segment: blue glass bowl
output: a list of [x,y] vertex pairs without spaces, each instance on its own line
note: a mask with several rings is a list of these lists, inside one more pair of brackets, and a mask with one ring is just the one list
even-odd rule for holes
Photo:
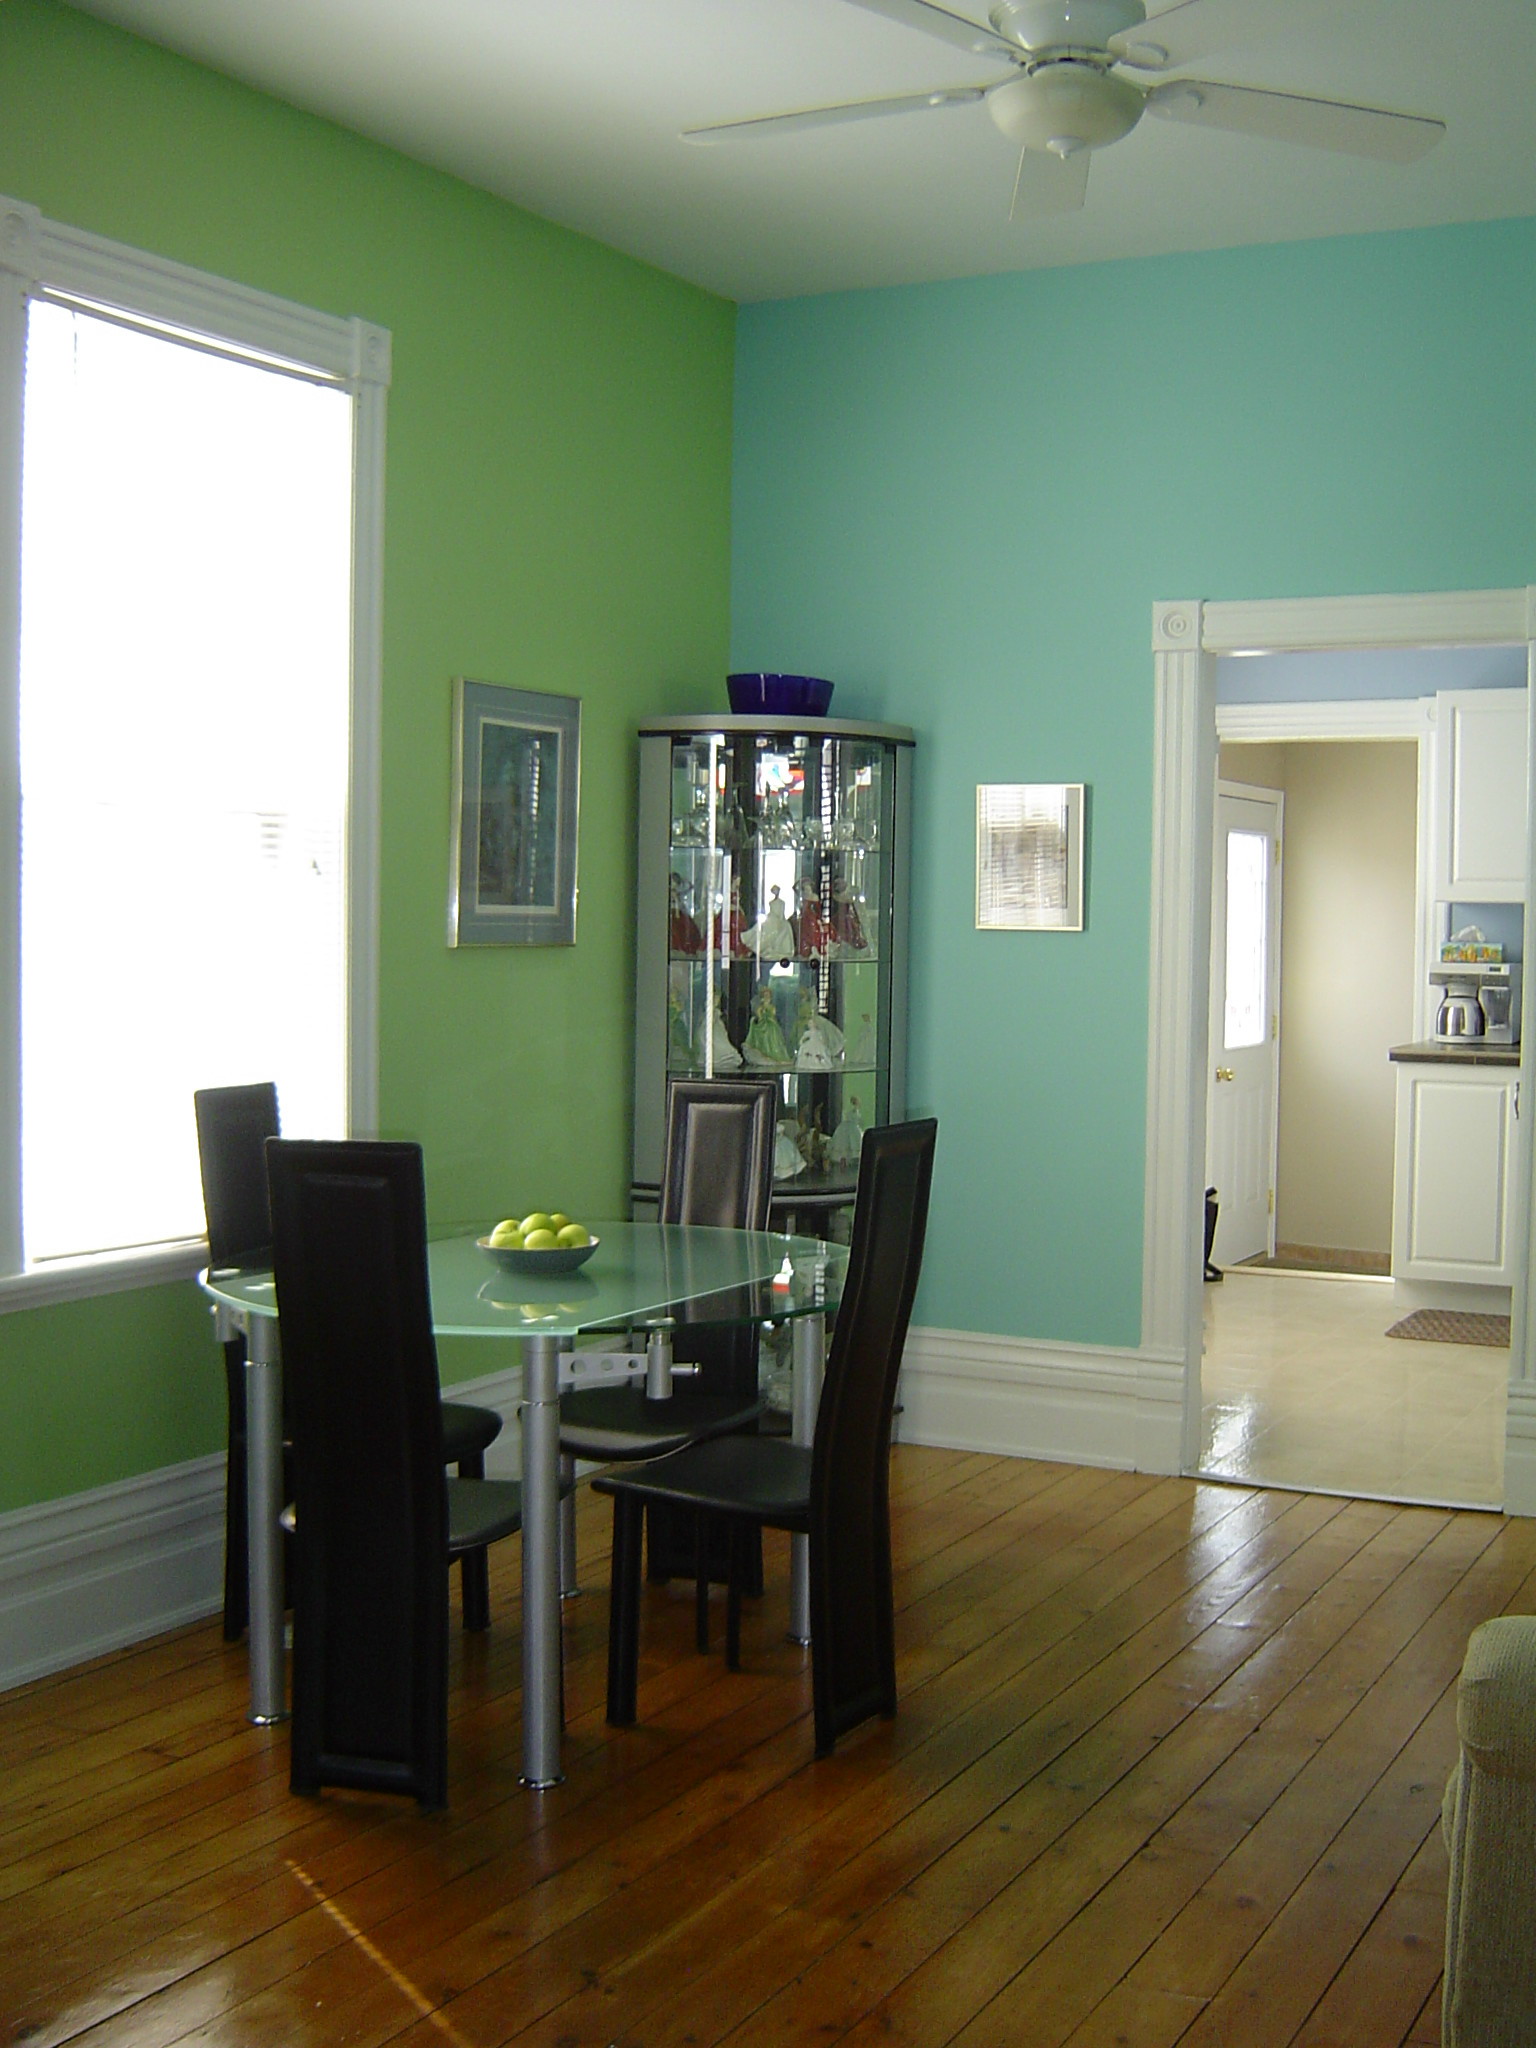
[[831,681],[817,677],[772,673],[735,673],[726,677],[731,712],[741,715],[756,715],[821,717],[826,715],[834,687]]

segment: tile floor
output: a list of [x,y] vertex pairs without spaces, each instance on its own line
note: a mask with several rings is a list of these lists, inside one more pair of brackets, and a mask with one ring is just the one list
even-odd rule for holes
[[1397,1317],[1391,1282],[1247,1269],[1205,1287],[1202,1472],[1210,1476],[1393,1499],[1458,1505],[1497,1506],[1503,1495],[1504,1392],[1510,1363],[1508,1349],[1387,1339],[1383,1333]]

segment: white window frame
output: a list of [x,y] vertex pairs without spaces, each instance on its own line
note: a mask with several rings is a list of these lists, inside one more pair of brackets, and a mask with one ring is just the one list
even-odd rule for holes
[[[391,363],[390,333],[361,319],[327,315],[46,219],[26,202],[0,198],[0,1313],[192,1276],[206,1261],[206,1244],[198,1240],[23,1268],[21,1219],[20,800],[19,741],[21,481],[23,381],[28,300],[42,290],[67,294],[303,367],[350,393],[354,400],[350,757],[346,831],[347,1125],[357,1137],[377,1130],[379,761],[385,414]],[[215,937],[208,962],[209,1000],[261,1000],[261,962],[218,951]]]

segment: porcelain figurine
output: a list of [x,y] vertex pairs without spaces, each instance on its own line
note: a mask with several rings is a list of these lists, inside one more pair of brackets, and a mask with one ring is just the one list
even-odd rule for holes
[[784,1119],[778,1123],[775,1137],[773,1174],[776,1181],[792,1178],[805,1171],[806,1162],[799,1145],[799,1127],[794,1120]]
[[770,901],[761,918],[744,935],[759,958],[783,962],[790,960],[795,954],[795,937],[793,928],[785,912],[780,889],[776,884],[770,889]]
[[814,1172],[822,1172],[826,1168],[829,1142],[821,1122],[821,1109],[817,1107],[810,1112],[808,1119],[802,1111],[799,1125],[798,1144],[805,1165]]
[[814,885],[808,882],[803,885],[799,910],[797,935],[799,955],[803,958],[827,958],[832,952],[838,938],[833,923],[824,912]]
[[669,1063],[674,1070],[691,1070],[696,1064],[695,1048],[686,1022],[683,1004],[674,990],[669,996]]
[[834,906],[832,916],[832,934],[844,958],[868,957],[869,949],[862,924],[857,898],[851,886],[845,882],[838,885],[834,893]]
[[765,982],[760,986],[742,1050],[748,1066],[784,1069],[792,1064],[789,1047],[778,1019],[771,988]]
[[748,950],[743,933],[743,913],[740,898],[740,878],[732,878],[728,906],[716,911],[714,921],[714,945],[717,955],[726,958],[747,958]]
[[802,997],[796,1044],[796,1065],[804,1069],[825,1070],[841,1064],[845,1045],[843,1033],[831,1020],[812,1006],[809,997]]
[[683,882],[675,872],[670,875],[670,949],[673,955],[692,956],[704,952],[704,941],[698,925],[685,906],[683,899]]
[[875,1067],[877,1050],[875,1033],[869,1013],[861,1013],[859,1029],[845,1055],[848,1066]]
[[711,1057],[713,1072],[718,1073],[738,1070],[743,1064],[742,1054],[730,1039],[722,1008],[718,1004],[711,1021]]
[[830,1142],[830,1158],[837,1164],[856,1164],[861,1155],[865,1127],[859,1115],[860,1104],[857,1096],[850,1096],[847,1111],[836,1127]]

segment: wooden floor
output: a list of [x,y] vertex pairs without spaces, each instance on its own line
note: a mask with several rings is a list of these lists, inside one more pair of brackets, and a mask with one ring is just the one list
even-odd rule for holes
[[[893,1454],[902,1710],[812,1761],[806,1660],[783,1639],[783,1551],[769,1553],[770,1591],[745,1630],[743,1673],[693,1655],[687,1598],[648,1589],[639,1729],[608,1731],[601,1715],[607,1602],[584,1596],[567,1608],[568,1782],[544,1796],[520,1790],[515,1541],[500,1548],[490,1638],[455,1642],[450,1813],[432,1818],[382,1797],[288,1794],[286,1734],[244,1723],[244,1658],[204,1625],[0,1698],[0,2042],[248,2047],[407,2043],[413,2048],[669,2048],[824,2043],[1100,2048],[1368,2048],[1436,2042],[1445,1873],[1437,1810],[1455,1749],[1453,1685],[1471,1627],[1536,1599],[1536,1522],[901,1447]],[[601,1504],[583,1497],[584,1578],[605,1583]]]

